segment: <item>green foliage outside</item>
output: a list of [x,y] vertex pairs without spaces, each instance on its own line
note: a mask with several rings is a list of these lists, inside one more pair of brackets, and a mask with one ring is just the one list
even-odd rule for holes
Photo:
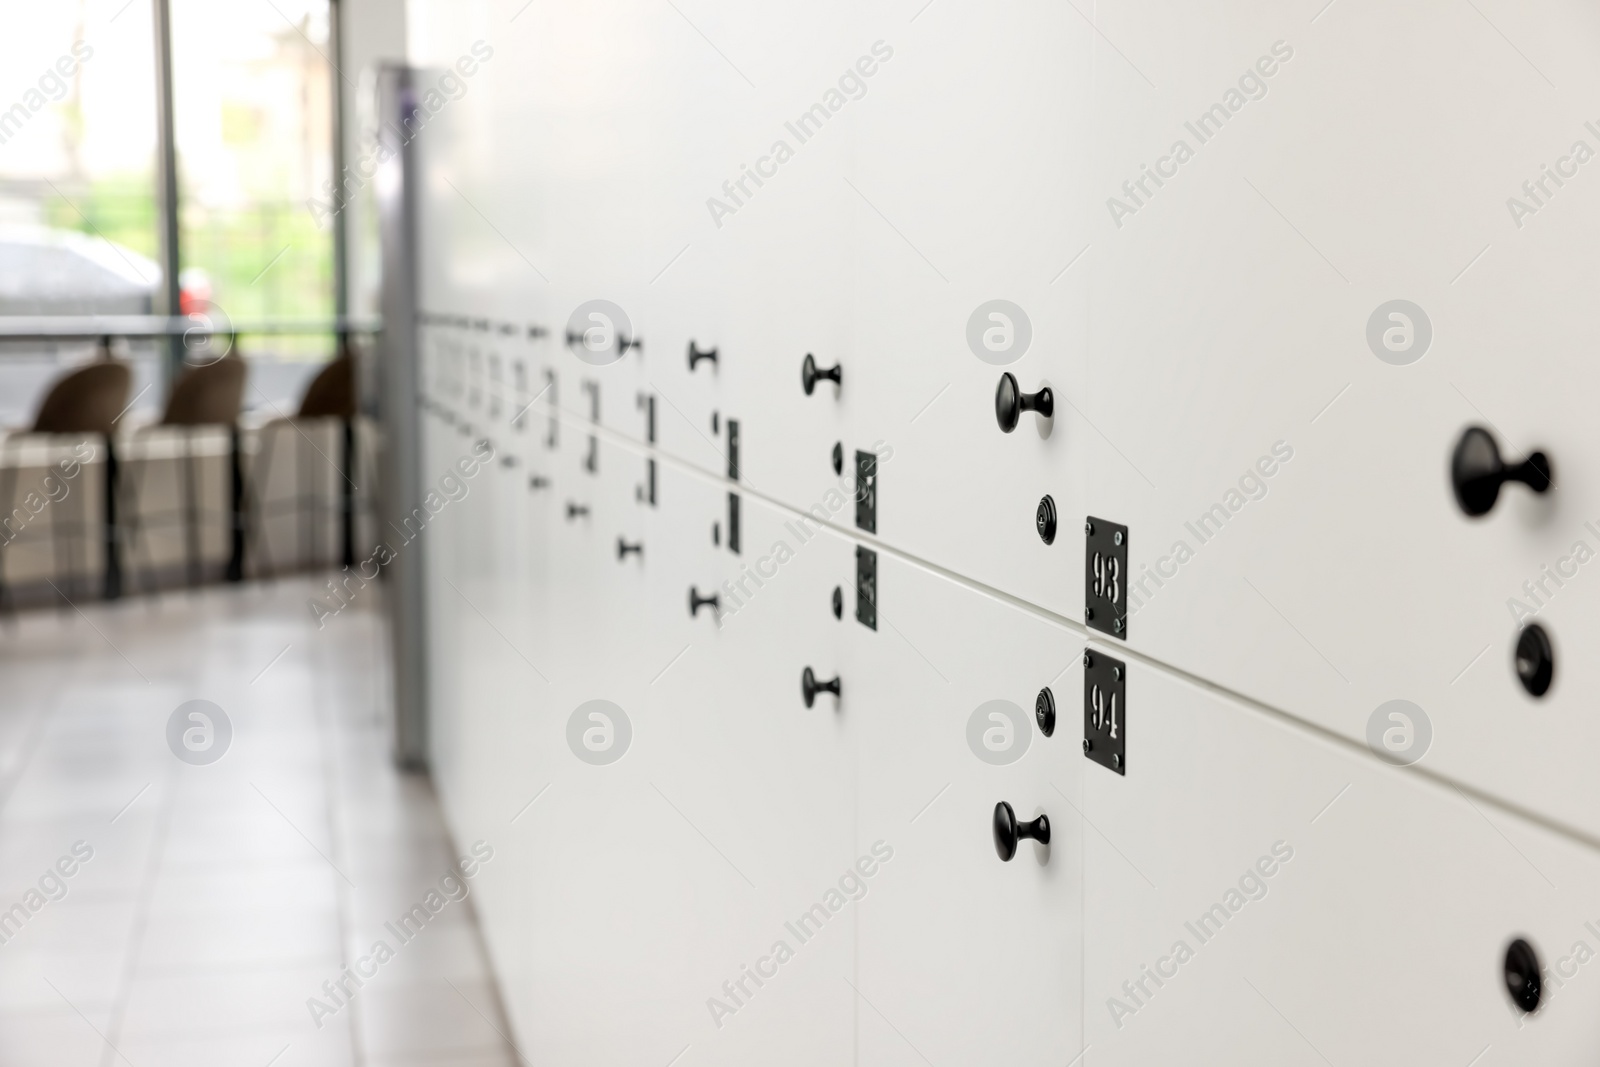
[[[243,209],[214,209],[186,201],[181,208],[181,261],[184,269],[200,268],[211,278],[212,300],[236,323],[259,323],[283,320],[324,320],[333,316],[332,232],[320,229],[304,203],[279,201],[259,202]],[[55,195],[45,207],[49,225],[102,237],[160,262],[159,243],[153,180],[146,174],[95,179],[69,202]],[[267,351],[289,358],[323,359],[332,351],[331,337],[246,337],[243,342],[246,353]]]

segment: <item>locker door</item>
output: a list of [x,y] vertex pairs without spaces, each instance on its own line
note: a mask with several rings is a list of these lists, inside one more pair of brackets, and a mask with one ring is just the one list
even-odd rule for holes
[[[540,769],[524,777],[530,797],[546,782],[549,790],[517,817],[524,980],[513,1008],[530,1054],[618,1059],[675,1054],[692,1045],[703,1062],[833,1063],[849,1056],[852,1037],[849,994],[820,979],[849,958],[854,942],[841,936],[793,964],[771,958],[785,919],[817,880],[851,861],[854,737],[847,721],[787,709],[799,674],[789,670],[790,641],[830,658],[837,628],[824,599],[808,597],[819,571],[840,569],[827,548],[812,545],[759,588],[743,574],[772,567],[770,546],[786,535],[774,515],[753,506],[740,512],[748,547],[738,557],[709,533],[726,504],[723,486],[663,462],[655,509],[632,498],[635,454],[602,443],[602,484],[589,530],[562,529],[551,549],[567,562],[555,586],[550,700],[523,762]],[[724,611],[689,612],[689,588],[718,597]],[[617,559],[616,531],[643,550]],[[618,1002],[630,1005],[627,1026],[615,1026]],[[596,957],[596,936],[617,951]]]
[[[1106,436],[1090,445],[1090,513],[1131,526],[1129,642],[1136,648],[1359,740],[1379,706],[1399,698],[1421,707],[1435,726],[1430,765],[1592,834],[1600,827],[1600,785],[1580,764],[1600,729],[1576,699],[1595,679],[1578,650],[1594,639],[1600,591],[1585,574],[1600,541],[1587,525],[1600,510],[1600,478],[1587,460],[1600,444],[1593,422],[1570,401],[1591,377],[1597,324],[1581,309],[1600,279],[1590,248],[1600,209],[1578,179],[1548,187],[1535,217],[1510,210],[1524,180],[1597,140],[1580,118],[1544,108],[1550,87],[1530,64],[1579,85],[1595,75],[1573,59],[1571,40],[1588,39],[1594,13],[1573,5],[1503,16],[1433,4],[1325,11],[1311,24],[1262,6],[1237,4],[1220,13],[1140,6],[1110,14],[1103,31],[1147,70],[1163,70],[1163,94],[1142,92],[1126,64],[1101,43],[1097,150],[1102,217],[1094,253],[1091,396]],[[1451,455],[1474,424],[1492,433],[1508,466],[1541,449],[1555,465],[1557,487],[1540,495],[1509,482],[1488,515],[1470,519],[1454,497]],[[1525,691],[1513,668],[1520,627],[1535,620],[1551,632],[1558,682],[1541,702]],[[1160,184],[1142,178],[1144,165],[1176,171]],[[1179,141],[1194,153],[1173,163]]]
[[[1600,884],[1600,855],[1476,796],[1376,759],[1370,754],[1131,660],[1126,666],[1126,777],[1084,761],[1084,814],[1098,830],[1085,845],[1085,1032],[1094,1063],[1229,1062],[1406,1064],[1441,1057],[1468,1062],[1584,1062],[1600,1051],[1594,1020],[1600,986],[1584,974],[1596,948],[1593,901]],[[1516,939],[1527,940],[1546,969],[1541,1007],[1529,1016],[1512,1005],[1505,976],[1507,948]],[[1119,658],[1122,650],[1094,643],[1094,655]]]
[[[910,553],[1066,614],[1081,602],[1081,575],[1062,544],[1083,521],[1081,470],[1099,417],[1085,403],[1082,384],[1088,276],[1079,258],[1089,241],[1090,25],[1069,7],[1026,3],[1002,8],[930,7],[910,26],[882,29],[892,53],[858,111],[856,157],[845,176],[855,259],[848,331],[852,345],[843,395],[854,435],[845,447],[867,449],[881,439],[893,452],[880,466],[876,536]],[[1051,388],[1053,413],[1049,421],[1023,410],[1009,434],[997,422],[996,393],[1003,374],[1013,374],[1021,394]],[[1042,543],[1036,519],[1047,495],[1057,519],[1054,548]]]
[[[715,373],[722,390],[720,450],[730,465],[736,460],[741,480],[757,492],[801,508],[820,501],[837,480],[832,458],[835,443],[847,451],[867,444],[852,442],[849,399],[858,385],[845,315],[851,275],[848,187],[840,177],[848,171],[857,117],[848,107],[833,116],[806,144],[795,144],[796,155],[748,205],[716,232],[717,244],[703,253],[704,268],[718,278],[724,293],[720,361]],[[825,47],[807,41],[807,64],[792,76],[793,93],[768,119],[761,138],[797,141],[784,125],[790,111],[800,110],[839,79],[869,41],[856,41],[855,18],[847,18]],[[815,373],[809,395],[804,389],[802,369],[809,354]],[[839,365],[840,385],[825,376]],[[852,104],[859,107],[871,101],[871,93]],[[737,423],[737,456],[731,431]]]
[[[701,536],[705,523],[689,521],[694,545],[667,561],[652,601],[661,618],[660,677],[651,686],[662,730],[649,800],[652,850],[688,857],[689,867],[670,889],[672,922],[662,924],[675,969],[658,973],[656,989],[674,989],[661,1008],[704,1063],[848,1063],[853,1051],[853,1003],[838,975],[847,971],[856,946],[848,924],[802,944],[788,927],[854,861],[856,723],[835,709],[826,695],[805,708],[800,696],[802,667],[810,664],[821,678],[838,669],[843,626],[832,614],[829,592],[852,558],[847,544],[819,534],[801,543],[786,516],[747,499],[741,509],[742,542],[739,556]],[[675,472],[668,474],[665,491],[715,508],[726,491]],[[703,596],[717,586],[720,625],[707,608],[691,619],[686,598],[691,581]]]
[[651,719],[646,666],[654,656],[653,618],[623,607],[648,601],[647,554],[618,555],[618,538],[649,551],[651,532],[644,504],[633,499],[634,454],[599,440],[591,452],[584,422],[561,426],[561,447],[543,454],[544,489],[529,491],[521,478],[513,483],[538,527],[526,596],[534,635],[525,643],[496,620],[473,618],[473,638],[492,649],[513,684],[501,687],[490,705],[456,713],[469,726],[472,755],[448,782],[447,800],[455,822],[470,799],[498,856],[483,868],[479,908],[504,986],[506,1005],[526,1052],[560,1057],[600,1040],[613,1042],[619,1056],[654,1053],[660,1033],[638,1012],[626,1028],[601,1026],[599,1014],[614,1011],[615,997],[632,998],[625,974],[645,974],[640,958],[657,958],[649,932],[641,932],[626,952],[608,959],[596,951],[598,933],[649,919],[655,873],[637,847],[642,817],[637,805],[648,773],[638,756]]
[[[1074,688],[1081,645],[1068,632],[897,559],[880,555],[877,631],[852,623],[841,712],[857,722],[860,733],[858,852],[877,867],[855,909],[861,932],[855,987],[861,1064],[1071,1063],[1082,1051],[1081,986],[1083,840],[1080,737]],[[1049,846],[1019,838],[1013,859],[1002,862],[995,842],[995,807],[1004,801],[1020,823],[1044,816],[1050,824]],[[1044,737],[1035,717],[1040,690],[1050,688],[1056,715],[1052,735]]]
[[[826,379],[808,397],[801,389],[801,366],[808,351],[824,370],[849,357],[845,315],[852,279],[849,190],[843,179],[856,145],[853,132],[861,109],[873,104],[876,79],[864,78],[855,65],[880,34],[857,4],[828,0],[762,9],[724,5],[711,17],[761,68],[717,62],[694,107],[662,111],[663,152],[674,161],[670,185],[673,202],[658,224],[661,276],[639,288],[665,345],[650,351],[649,379],[663,396],[662,447],[709,471],[724,471],[729,457],[727,420],[740,423],[742,476],[753,488],[783,501],[811,503],[831,485],[830,448],[844,437],[845,408]],[[685,41],[685,64],[704,64],[704,43]],[[717,351],[716,361],[700,360],[689,370],[691,344],[695,352]],[[681,78],[676,66],[663,69],[662,81]]]

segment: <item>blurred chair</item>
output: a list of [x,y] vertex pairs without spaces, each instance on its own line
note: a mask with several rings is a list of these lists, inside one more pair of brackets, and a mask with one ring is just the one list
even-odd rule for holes
[[[4,550],[28,522],[28,517],[17,521],[16,483],[19,469],[11,445],[30,437],[90,439],[99,436],[106,448],[105,484],[106,488],[103,540],[105,550],[104,595],[108,600],[121,595],[121,574],[117,529],[118,470],[115,443],[115,423],[127,406],[132,377],[128,363],[110,358],[109,340],[102,342],[100,360],[67,372],[53,384],[43,401],[31,429],[7,433],[0,441],[0,548],[0,607],[11,599],[5,579]],[[82,523],[65,524],[48,504],[43,510],[50,511],[53,570],[60,576],[60,533],[64,524],[68,532],[81,534]],[[24,517],[33,513],[24,507]]]
[[152,519],[173,517],[173,513],[144,515],[139,502],[145,490],[150,462],[150,435],[161,430],[179,430],[183,444],[180,470],[176,472],[180,509],[175,513],[184,531],[184,556],[189,584],[198,585],[201,579],[200,522],[193,442],[196,428],[223,428],[229,432],[230,493],[229,524],[231,547],[226,577],[235,581],[242,577],[243,541],[243,492],[238,420],[249,365],[235,352],[207,364],[187,368],[174,384],[160,422],[139,429],[135,437],[144,453],[129,483],[128,523],[130,547],[145,547],[146,571],[151,557],[145,532]]
[[324,512],[324,497],[306,488],[313,480],[316,462],[305,447],[298,447],[294,494],[272,502],[266,499],[279,439],[286,432],[293,431],[325,460],[329,458],[306,437],[307,424],[337,419],[342,429],[342,456],[338,471],[340,476],[341,560],[346,567],[354,564],[355,487],[350,477],[357,468],[355,422],[357,411],[355,360],[347,339],[340,344],[340,354],[323,368],[308,385],[295,416],[275,418],[260,426],[258,457],[251,473],[249,550],[259,573],[275,574],[264,530],[267,517],[287,511],[298,517],[295,559],[304,562],[308,557],[308,543],[314,538],[315,518]]

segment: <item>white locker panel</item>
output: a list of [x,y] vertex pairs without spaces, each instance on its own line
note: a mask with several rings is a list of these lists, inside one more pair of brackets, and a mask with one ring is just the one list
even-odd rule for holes
[[[1600,856],[1478,799],[1135,662],[1128,662],[1126,777],[1086,765],[1082,812],[1097,831],[1086,834],[1084,1003],[1089,1063],[1110,1064],[1254,1062],[1406,1064],[1436,1058],[1529,1063],[1586,1062],[1600,1052],[1600,988],[1582,975],[1596,948],[1593,902],[1600,887]],[[1507,944],[1518,937],[1534,945],[1546,970],[1543,1003],[1531,1017],[1513,1007],[1502,975]],[[1118,656],[1121,650],[1095,643],[1094,655]]]
[[[662,629],[673,631],[656,668],[664,673],[651,687],[665,730],[652,781],[662,794],[651,799],[668,815],[658,847],[689,855],[694,863],[678,913],[698,918],[673,930],[680,963],[675,971],[662,971],[656,989],[697,1058],[710,1064],[849,1062],[854,1044],[854,996],[840,977],[851,973],[856,947],[854,922],[844,914],[815,929],[804,918],[855,861],[857,723],[827,707],[827,697],[808,710],[798,698],[801,649],[823,665],[838,659],[842,623],[832,618],[827,592],[849,565],[850,547],[822,533],[802,546],[777,512],[745,504],[741,553],[687,569],[675,557],[667,559],[657,602],[666,609]],[[686,610],[688,576],[724,567],[719,624],[707,608],[691,620]],[[700,499],[722,493],[722,486],[698,487],[686,475],[668,473],[665,491]]]
[[[1575,177],[1531,217],[1512,220],[1507,199],[1580,140],[1600,148],[1580,113],[1556,105],[1542,68],[1560,85],[1593,79],[1555,28],[1593,40],[1595,13],[1572,4],[1536,13],[1433,4],[1328,8],[1312,21],[1265,4],[1187,11],[1149,4],[1108,13],[1104,32],[1162,86],[1153,93],[1102,40],[1095,113],[1100,235],[1086,262],[1094,307],[1088,392],[1105,434],[1089,444],[1089,511],[1131,527],[1129,640],[1136,649],[1357,739],[1377,707],[1396,698],[1420,705],[1434,726],[1428,765],[1592,834],[1600,830],[1600,787],[1581,763],[1600,735],[1581,701],[1596,679],[1580,651],[1595,639],[1596,597],[1579,564],[1599,550],[1600,479],[1586,460],[1600,445],[1594,423],[1566,398],[1592,380],[1596,325],[1584,309],[1600,278],[1589,248],[1600,227],[1600,200]],[[1469,520],[1453,500],[1449,460],[1464,429],[1488,426],[1511,463],[1540,448],[1554,461],[1556,488],[1541,497],[1510,483],[1488,516]],[[1541,703],[1522,691],[1511,664],[1519,625],[1536,610],[1556,643],[1556,686]],[[1179,165],[1172,151],[1181,141],[1194,152]],[[1144,165],[1176,173],[1146,180]],[[1415,305],[1393,320],[1395,299]]]
[[[894,53],[860,112],[857,159],[849,180],[855,255],[846,394],[859,440],[888,442],[894,458],[882,465],[877,537],[914,555],[1066,614],[1081,604],[1081,568],[1072,557],[1073,534],[1084,518],[1082,473],[1092,427],[1082,391],[1088,322],[1087,276],[1076,259],[1087,243],[1092,29],[1080,14],[1059,5],[1027,3],[1002,8],[932,6],[894,34]],[[1013,373],[1025,393],[1051,387],[1055,411],[1048,423],[1027,412],[1009,435],[997,425],[994,396],[1002,373]],[[1048,493],[1058,514],[1055,545],[1045,547],[1035,527],[1036,508]],[[1048,101],[1049,118],[1017,103],[1025,99]],[[995,301],[1009,302],[1004,319],[990,319]]]
[[[1081,778],[1089,768],[1080,751],[1079,641],[1070,632],[885,554],[878,559],[878,630],[849,621],[850,648],[838,713],[856,722],[860,737],[858,851],[891,850],[859,902],[859,1063],[875,1065],[946,1064],[1065,1064],[1082,1050],[1082,944],[1084,859]],[[1009,803],[1018,821],[1047,816],[1052,834],[1047,846],[1023,838],[1009,863],[998,858],[993,832],[994,810],[998,802]],[[1051,737],[1043,736],[1035,719],[1036,697],[1048,685],[1055,699],[1056,719]]]

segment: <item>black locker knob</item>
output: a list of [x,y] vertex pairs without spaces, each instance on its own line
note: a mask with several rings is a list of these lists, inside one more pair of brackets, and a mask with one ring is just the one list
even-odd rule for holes
[[842,367],[838,364],[830,368],[822,369],[818,367],[812,354],[808,353],[805,357],[802,367],[802,385],[807,396],[812,395],[818,380],[829,380],[842,387]]
[[1000,379],[995,396],[995,408],[998,425],[1003,432],[1010,433],[1015,430],[1023,411],[1033,411],[1046,418],[1053,418],[1053,391],[1047,386],[1032,394],[1022,393],[1014,375],[1005,371]]
[[813,706],[817,694],[823,692],[831,693],[838,699],[841,695],[841,679],[837,676],[827,682],[819,682],[808,665],[803,671],[802,678],[802,693],[805,704],[808,708]]
[[589,506],[575,503],[569,501],[566,506],[567,517],[569,521],[580,516],[587,516],[589,513]]
[[1504,979],[1508,993],[1513,1001],[1522,1011],[1531,1013],[1537,1009],[1541,1000],[1542,986],[1541,970],[1536,952],[1526,940],[1519,938],[1512,941],[1507,948],[1504,963]]
[[1539,623],[1528,623],[1520,632],[1514,655],[1516,673],[1525,690],[1534,697],[1542,697],[1549,689],[1553,679],[1554,660],[1552,644],[1545,629]]
[[547,478],[537,475],[530,475],[528,482],[528,486],[530,490],[537,490],[545,488],[549,486],[550,482]]
[[835,470],[836,475],[842,475],[843,463],[844,459],[842,446],[842,442],[836,442],[831,455],[833,469]]
[[714,347],[705,351],[698,350],[693,339],[688,342],[688,360],[689,368],[692,372],[700,360],[709,360],[715,364],[718,360],[718,349]]
[[1551,467],[1547,456],[1541,451],[1533,451],[1522,463],[1508,466],[1502,459],[1497,442],[1487,429],[1474,425],[1464,431],[1453,452],[1451,463],[1451,478],[1456,500],[1467,516],[1478,517],[1488,513],[1495,506],[1501,486],[1510,481],[1522,482],[1535,492],[1542,494],[1551,486]]
[[836,619],[842,619],[843,605],[843,600],[842,587],[836,586],[833,591],[831,601],[833,613]]
[[628,544],[620,535],[617,544],[617,549],[618,559],[622,561],[629,553],[639,555],[642,559],[642,553],[643,547],[642,543]]
[[1009,861],[1014,857],[1020,839],[1030,838],[1048,846],[1051,836],[1048,815],[1041,815],[1030,822],[1018,822],[1011,806],[1008,802],[1001,801],[995,806],[993,820],[993,832],[996,851],[1002,861]]
[[692,586],[689,592],[689,608],[691,616],[695,616],[701,607],[708,606],[712,608],[715,616],[720,610],[720,603],[719,596],[715,593],[705,597],[700,596],[696,587]]
[[[642,339],[628,337],[619,333],[616,338],[619,355],[624,355],[631,349],[637,349],[642,351],[643,345]],[[585,343],[585,335],[568,330],[565,333],[565,340],[568,347],[575,349]]]

